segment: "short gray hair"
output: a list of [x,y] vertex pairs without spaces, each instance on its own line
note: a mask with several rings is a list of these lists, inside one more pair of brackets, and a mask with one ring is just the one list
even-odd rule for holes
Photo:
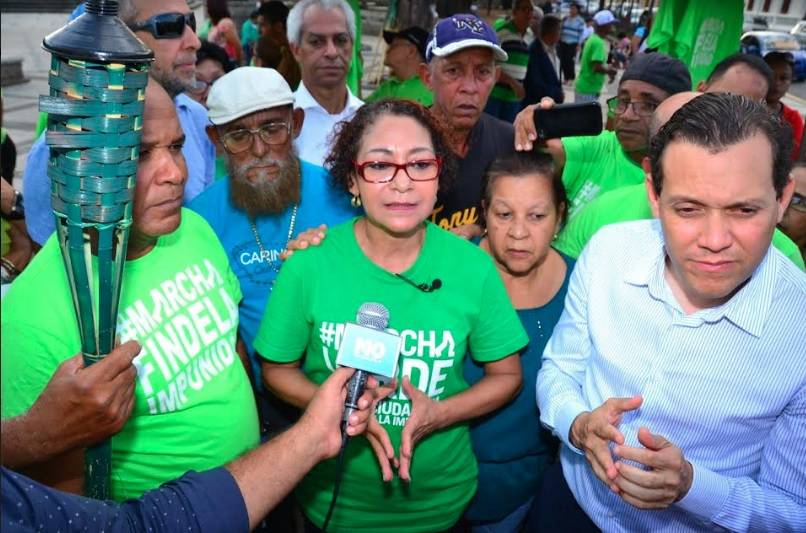
[[349,4],[344,0],[300,0],[290,11],[287,20],[287,35],[288,41],[296,46],[300,45],[303,29],[303,20],[305,12],[311,7],[319,7],[326,10],[341,9],[345,16],[347,25],[347,29],[354,43],[356,36],[356,28],[355,15]]

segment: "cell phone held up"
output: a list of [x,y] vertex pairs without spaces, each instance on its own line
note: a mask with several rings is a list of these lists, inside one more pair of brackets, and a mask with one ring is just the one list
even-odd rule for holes
[[586,102],[582,103],[559,104],[547,109],[537,107],[534,111],[534,122],[538,140],[543,140],[575,136],[594,136],[602,132],[603,124],[601,107],[598,102]]

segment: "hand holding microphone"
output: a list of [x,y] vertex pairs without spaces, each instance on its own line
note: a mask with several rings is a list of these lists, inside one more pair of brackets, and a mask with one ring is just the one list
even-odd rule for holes
[[[348,390],[342,419],[344,423],[353,417],[365,383],[370,373],[392,379],[397,374],[397,364],[400,348],[400,340],[398,336],[384,331],[389,322],[389,312],[383,305],[375,303],[365,303],[359,308],[356,319],[357,324],[347,324],[344,333],[337,358],[337,364],[357,369],[347,386]],[[393,380],[388,386],[380,389],[381,393],[376,395],[369,415],[366,436],[374,451],[379,463],[384,481],[390,481],[393,474],[391,465],[398,466],[393,446],[385,429],[379,424],[374,415],[374,407],[379,401],[395,390],[396,386]]]

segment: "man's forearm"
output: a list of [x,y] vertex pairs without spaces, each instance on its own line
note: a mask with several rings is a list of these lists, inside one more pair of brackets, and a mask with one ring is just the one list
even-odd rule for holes
[[241,492],[249,517],[250,529],[254,528],[261,519],[291,491],[308,471],[324,457],[321,445],[322,439],[317,438],[315,433],[306,429],[305,424],[297,424],[260,447],[236,460],[226,467],[234,478]]
[[61,439],[52,438],[42,432],[42,428],[33,427],[27,415],[27,414],[2,420],[2,437],[0,441],[2,445],[2,465],[9,468],[18,469],[28,465],[45,461],[65,451],[71,447],[72,444]]
[[692,461],[693,470],[693,483],[686,496],[679,501],[675,505],[701,518],[732,531],[806,531],[806,505],[798,502],[799,495],[789,495],[780,487],[763,486],[750,477],[735,478],[716,473]]

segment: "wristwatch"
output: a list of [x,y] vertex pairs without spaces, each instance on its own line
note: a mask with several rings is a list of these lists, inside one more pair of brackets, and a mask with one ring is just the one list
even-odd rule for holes
[[10,220],[22,220],[25,216],[24,212],[23,199],[23,195],[18,190],[14,190],[15,197],[11,208],[9,212],[4,215]]

